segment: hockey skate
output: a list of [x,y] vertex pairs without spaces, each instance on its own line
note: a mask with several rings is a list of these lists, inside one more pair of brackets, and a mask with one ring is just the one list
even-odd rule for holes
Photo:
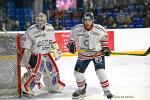
[[81,90],[79,90],[79,89],[75,91],[72,95],[72,99],[77,99],[86,97],[86,90],[87,84],[85,84],[85,88]]
[[104,97],[105,95],[108,99],[112,100],[110,99],[114,96],[110,93],[109,89],[108,91],[104,91]]
[[21,91],[22,96],[29,97],[30,96],[34,96],[34,93],[30,93],[23,91]]

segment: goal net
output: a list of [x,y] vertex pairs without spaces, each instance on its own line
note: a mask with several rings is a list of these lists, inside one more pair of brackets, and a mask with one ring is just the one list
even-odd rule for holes
[[20,63],[18,49],[19,51],[20,41],[20,35],[18,34],[12,33],[9,33],[5,34],[0,34],[0,98],[7,97],[16,97],[20,96],[21,92],[21,71],[19,63]]

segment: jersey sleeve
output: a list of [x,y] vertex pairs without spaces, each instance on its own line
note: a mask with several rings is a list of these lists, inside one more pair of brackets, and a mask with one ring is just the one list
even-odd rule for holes
[[55,43],[56,41],[55,35],[55,31],[53,27],[52,30],[52,42]]
[[75,26],[72,30],[71,28],[70,35],[70,41],[76,41],[77,37],[76,35],[76,31],[74,30],[76,30]]
[[101,29],[102,33],[102,37],[100,42],[101,42],[102,47],[108,47],[108,34],[105,29],[105,28],[102,27]]
[[47,24],[48,30],[50,30],[50,34],[52,38],[52,43],[55,43],[56,41],[55,35],[55,31],[54,27],[50,24]]
[[24,48],[27,49],[31,49],[32,47],[33,41],[30,35],[31,33],[30,32],[32,31],[28,30],[27,30],[23,36],[21,45],[23,49]]

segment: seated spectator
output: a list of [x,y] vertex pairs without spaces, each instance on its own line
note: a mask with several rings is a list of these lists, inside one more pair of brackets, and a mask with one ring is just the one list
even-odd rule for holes
[[111,16],[107,16],[106,19],[105,24],[107,27],[108,28],[112,29],[110,28],[115,27],[112,25],[116,23],[113,17]]
[[14,31],[20,31],[19,21],[17,19],[12,25],[11,30]]
[[147,15],[144,19],[144,27],[150,27],[150,13],[148,14]]
[[146,17],[149,12],[150,14],[150,3],[146,2],[144,4],[144,17]]
[[99,15],[98,17],[97,15],[97,21],[98,23],[96,24],[99,24],[103,26],[104,24],[104,19],[103,15]]
[[128,15],[126,15],[125,18],[124,27],[128,27],[130,23],[131,25],[132,21],[132,20],[130,16]]
[[117,16],[117,24],[122,25],[124,24],[125,20],[125,13],[124,15],[123,10],[120,10]]
[[87,11],[92,11],[93,9],[93,1],[91,0],[83,0],[83,6],[86,12]]
[[3,20],[2,16],[0,16],[0,31],[2,31],[2,26]]
[[63,28],[61,24],[61,22],[60,24],[58,18],[56,18],[54,23],[52,23],[53,26],[55,30],[62,30]]
[[6,32],[7,31],[11,31],[12,23],[12,19],[11,21],[9,17],[6,17],[3,22],[5,25]]
[[25,21],[24,29],[27,30],[31,25],[29,21]]
[[54,12],[54,18],[63,19],[63,18],[65,14],[64,10],[58,8],[58,10],[57,8]]

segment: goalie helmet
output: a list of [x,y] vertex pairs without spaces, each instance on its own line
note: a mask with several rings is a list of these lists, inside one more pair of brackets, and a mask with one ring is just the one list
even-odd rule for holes
[[83,18],[83,24],[86,20],[90,20],[94,21],[94,17],[92,12],[85,12]]
[[40,13],[36,16],[36,23],[41,30],[46,24],[47,22],[47,16],[43,13],[42,12]]

